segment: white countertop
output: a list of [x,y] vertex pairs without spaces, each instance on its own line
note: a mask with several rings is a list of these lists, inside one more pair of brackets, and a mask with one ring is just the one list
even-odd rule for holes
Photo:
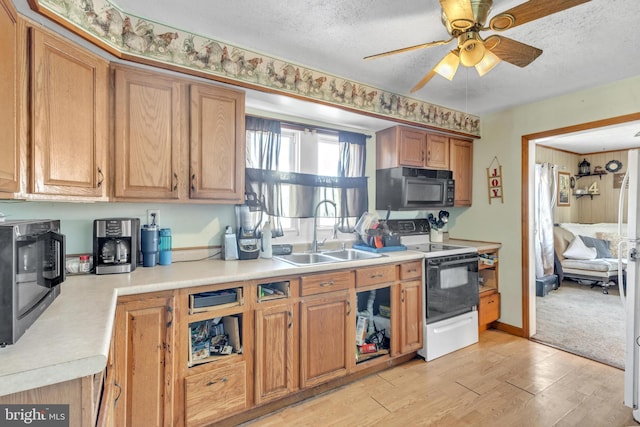
[[0,349],[0,396],[70,380],[100,372],[106,367],[118,295],[136,294],[235,281],[250,280],[279,275],[294,275],[379,264],[383,262],[400,262],[423,258],[423,254],[411,251],[388,252],[387,257],[312,266],[298,267],[276,259],[266,259],[235,261],[210,260],[174,263],[170,265],[149,268],[139,267],[131,273],[126,274],[69,276],[61,286],[61,293],[16,343]]

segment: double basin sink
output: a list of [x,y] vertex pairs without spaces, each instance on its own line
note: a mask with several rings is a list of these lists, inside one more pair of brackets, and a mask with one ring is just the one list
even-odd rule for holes
[[286,255],[279,255],[273,257],[297,266],[304,266],[331,263],[369,259],[382,257],[382,254],[374,253],[353,249],[344,249],[340,250],[335,250],[316,253],[293,253]]

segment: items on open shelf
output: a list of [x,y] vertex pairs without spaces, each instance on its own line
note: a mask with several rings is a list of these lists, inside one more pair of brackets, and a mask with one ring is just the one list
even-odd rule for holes
[[381,288],[381,289],[359,292],[357,293],[358,309],[358,313],[356,317],[356,362],[359,363],[377,357],[389,354],[390,350],[390,288]]
[[242,303],[242,288],[234,288],[215,291],[202,292],[189,295],[189,310],[190,314],[202,312],[241,305]]
[[287,298],[290,296],[290,281],[281,281],[277,282],[273,282],[262,284],[257,285],[257,301],[261,302],[278,299]]
[[242,353],[242,348],[240,336],[241,317],[237,316],[224,316],[189,324],[189,355],[188,366],[190,367],[199,364],[209,362],[228,355],[236,353]]

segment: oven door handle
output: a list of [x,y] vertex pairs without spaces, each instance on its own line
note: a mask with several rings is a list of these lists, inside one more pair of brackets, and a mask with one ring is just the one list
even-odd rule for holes
[[437,261],[429,260],[428,265],[433,268],[434,267],[444,267],[456,265],[462,265],[472,263],[478,263],[478,257],[469,257],[471,258],[460,259],[449,261]]

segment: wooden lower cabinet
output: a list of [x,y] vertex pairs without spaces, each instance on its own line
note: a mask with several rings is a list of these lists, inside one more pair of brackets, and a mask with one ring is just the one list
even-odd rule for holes
[[489,324],[497,320],[500,316],[500,293],[494,293],[489,295],[481,295],[480,299],[479,310],[479,324],[481,329],[487,329]]
[[243,360],[239,362],[226,365],[187,377],[185,381],[185,417],[187,426],[203,426],[208,425],[226,416],[244,410],[247,404],[246,373],[246,364]]
[[305,298],[300,303],[300,383],[302,388],[314,386],[346,375],[353,358],[353,345],[355,337],[353,331],[353,317],[350,294],[348,291],[338,291]]
[[403,354],[418,350],[423,347],[423,334],[422,325],[423,307],[422,284],[421,280],[413,280],[415,281],[404,282],[399,284],[400,299],[400,311],[399,334],[400,338],[399,353]]
[[258,308],[255,312],[254,389],[256,404],[262,404],[285,396],[297,390],[297,374],[295,370],[298,365],[296,357],[298,353],[295,347],[297,343],[296,310],[297,304],[290,303],[282,305],[278,305],[266,308]]
[[[103,387],[104,373],[100,372],[95,374],[59,383],[28,390],[0,397],[0,405],[8,405],[12,404],[27,405],[35,404],[40,405],[50,405],[54,404],[69,405],[69,412],[66,426],[91,426],[104,424],[96,424],[101,394]],[[30,425],[27,423],[9,421],[6,425]],[[45,424],[37,422],[33,425]]]
[[172,292],[159,294],[143,294],[130,297],[121,297],[116,308],[114,360],[116,393],[115,416],[115,426],[166,426],[172,424],[174,366],[173,359],[174,332],[173,319],[174,298]]

